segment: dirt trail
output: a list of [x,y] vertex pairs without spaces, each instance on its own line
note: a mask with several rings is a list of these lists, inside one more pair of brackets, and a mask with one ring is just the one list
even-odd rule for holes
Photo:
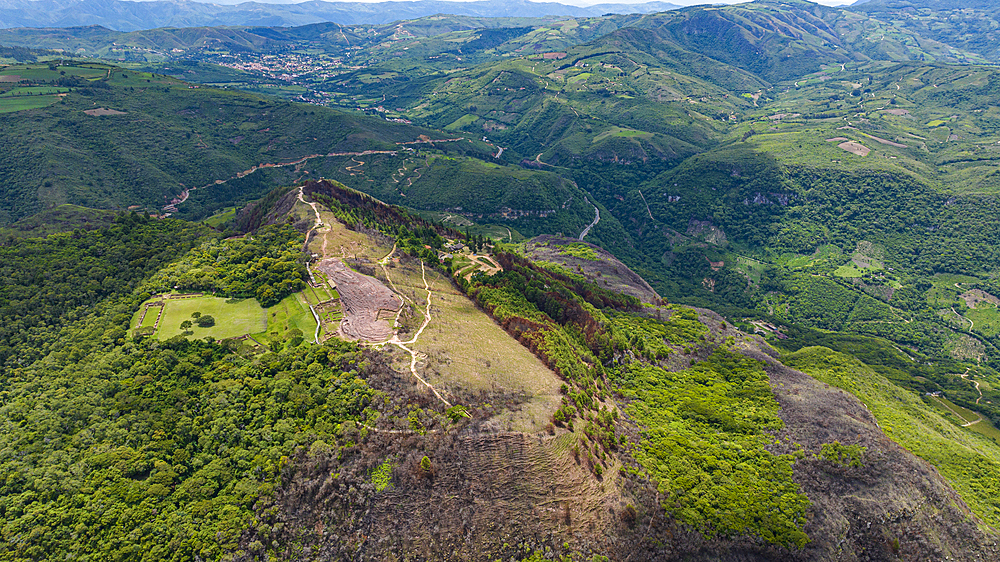
[[345,166],[345,170],[351,173],[351,175],[354,175],[355,170],[359,168],[365,164],[365,161],[360,161],[352,157],[351,160],[357,164],[350,166]]
[[960,314],[955,311],[954,307],[950,307],[950,310],[955,314],[961,319],[964,320],[968,320],[970,323],[970,327],[969,331],[971,332],[974,328],[974,323],[971,319],[967,318]]
[[[317,206],[314,202],[306,202],[304,199],[303,186],[300,186],[298,196],[299,201],[312,207],[316,217],[316,221],[307,233],[306,237],[307,242],[310,236],[313,231],[318,229],[322,222]],[[306,266],[311,280],[315,285],[316,283],[315,277],[310,266],[310,262],[307,261]],[[324,235],[323,245],[321,253],[321,257],[326,258],[326,238]]]
[[650,219],[653,219],[650,208],[649,208],[648,204],[645,199],[643,194],[642,194],[641,190],[637,190],[647,210],[648,215]]
[[491,276],[503,271],[503,268],[491,257],[487,255],[482,255],[470,254],[469,257],[474,267],[468,268],[468,272],[463,276],[467,281],[471,280],[472,275],[481,271],[485,272],[487,275]]
[[[973,380],[974,385],[976,389],[979,394],[979,398],[977,398],[976,402],[977,406],[983,397],[983,395],[980,389],[980,385],[977,380]],[[969,368],[967,368],[965,373],[961,374],[960,377],[968,381],[969,372]]]
[[[427,295],[424,322],[409,341],[401,341],[395,333],[387,340],[374,345],[393,344],[411,355],[410,368],[411,374],[419,381],[431,390],[446,406],[451,407],[451,403],[446,399],[430,384],[417,373],[416,364],[418,359],[417,352],[407,346],[415,344],[431,320],[431,299],[432,293],[426,278],[426,269],[424,264],[421,260],[422,278]],[[415,303],[396,287],[388,273],[386,266],[390,258],[395,252],[398,244],[394,243],[393,247],[385,256],[378,260],[378,264],[382,267],[388,281],[392,288],[392,292],[401,298]],[[315,202],[306,202],[303,193],[303,187],[300,187],[298,197],[300,201],[311,206],[316,216],[316,222],[309,232],[315,230],[323,223]],[[320,325],[319,318],[315,310],[309,306],[317,322],[317,326],[315,338],[318,344],[318,334]],[[327,240],[324,236],[322,258],[326,259]],[[402,309],[401,305],[396,316],[397,323]],[[485,258],[496,265],[489,257]],[[312,273],[310,268],[310,277]]]
[[[964,421],[965,419],[961,414],[951,407],[945,402],[938,397],[937,401],[940,405],[959,418],[959,419]],[[969,427],[983,421],[982,414],[972,411],[977,415],[977,419],[961,424],[961,427]],[[978,405],[983,396],[979,386],[978,381],[973,380],[976,389],[980,396],[976,401],[977,406]],[[969,368],[967,368],[965,372],[957,376],[967,380],[969,375]]]
[[[224,184],[234,179],[242,178],[261,170],[271,168],[278,168],[290,166],[295,166],[298,171],[302,164],[311,159],[323,157],[356,156],[360,156],[376,154],[389,154],[395,156],[399,151],[371,150],[357,152],[333,152],[326,154],[311,154],[290,162],[270,163],[260,164],[238,173],[231,177],[226,179],[218,179],[210,183],[199,188],[190,188],[183,191],[180,198],[179,198],[162,208],[169,212],[164,215],[169,216],[177,210],[175,206],[186,201],[190,192],[199,189],[206,189],[216,185]],[[210,148],[202,141],[202,148]]]
[[539,153],[536,157],[535,162],[538,164],[553,167],[552,165],[541,161],[540,159],[543,154],[544,153]]
[[417,358],[417,352],[406,346],[415,344],[420,336],[431,320],[431,300],[432,292],[426,278],[426,270],[423,262],[421,261],[422,278],[427,292],[427,298],[424,322],[418,330],[410,340],[404,342],[399,340],[398,334],[392,336],[387,343],[394,345],[410,354],[411,358],[410,367],[411,374],[420,382],[432,391],[436,397],[444,403],[448,408],[453,405],[446,399],[429,383],[418,374],[416,368]]

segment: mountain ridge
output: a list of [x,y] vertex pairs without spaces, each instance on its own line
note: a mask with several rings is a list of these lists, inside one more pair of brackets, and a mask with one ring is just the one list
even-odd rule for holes
[[161,27],[228,26],[295,26],[328,21],[343,24],[381,24],[444,13],[484,17],[597,16],[611,13],[651,12],[677,9],[678,5],[662,2],[651,2],[631,4],[602,4],[584,7],[548,2],[481,0],[473,2],[452,2],[441,0],[394,1],[373,3],[357,2],[329,2],[314,0],[293,4],[272,4],[249,2],[231,5],[210,4],[187,0],[136,2],[125,0],[74,0],[69,4],[56,0],[4,0],[0,5],[0,28],[35,27],[67,27],[99,25],[119,31],[131,31]]

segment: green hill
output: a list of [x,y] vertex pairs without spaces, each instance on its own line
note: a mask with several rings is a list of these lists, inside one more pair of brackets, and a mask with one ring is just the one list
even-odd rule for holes
[[[3,326],[20,321],[0,348],[5,364],[0,423],[15,430],[0,433],[5,449],[20,452],[0,459],[4,555],[14,561],[47,558],[65,553],[143,560],[299,556],[305,551],[376,559],[404,555],[540,560],[548,552],[565,560],[712,556],[724,559],[833,560],[847,552],[906,552],[918,558],[989,556],[996,517],[988,491],[994,482],[987,464],[999,446],[951,420],[850,356],[808,346],[783,357],[816,379],[781,364],[772,348],[708,311],[648,302],[603,288],[560,265],[538,262],[425,221],[332,182],[312,182],[297,190],[279,190],[246,213],[278,223],[228,240],[202,226],[123,213],[106,229],[8,241],[4,246]],[[400,337],[387,347],[358,345],[335,337],[313,344],[297,328],[284,335],[270,329],[287,306],[257,297],[258,303],[171,291],[172,287],[234,297],[272,283],[268,276],[306,258],[303,241],[325,262],[351,244],[350,264],[409,303],[400,316]],[[191,314],[201,328],[236,329],[250,312],[265,319],[267,332],[220,341],[188,331],[167,339],[142,335],[165,298],[174,314],[204,307],[214,318]],[[321,281],[292,296],[351,315],[358,296],[343,277],[335,293]],[[474,246],[491,271],[464,276],[466,249],[434,266],[445,236]],[[304,215],[321,221],[308,240],[288,226]],[[877,345],[855,349],[885,373],[890,357],[876,361]],[[943,476],[885,436],[881,428],[940,468]],[[910,441],[934,433],[927,452]],[[993,381],[995,373],[982,369],[975,380]],[[46,264],[57,262],[58,276],[45,276]],[[299,282],[315,273],[290,268]],[[630,271],[615,283],[637,283]],[[843,521],[860,531],[844,536]],[[531,429],[512,425],[532,419]]]
[[[119,558],[330,559],[793,560],[995,559],[1000,444],[1000,283],[998,70],[988,65],[989,7],[904,0],[835,8],[797,1],[697,7],[641,16],[489,20],[440,16],[382,26],[158,30],[111,37],[102,29],[8,32],[29,42],[55,41],[133,60],[134,68],[50,59],[0,69],[2,223],[0,285],[3,445],[0,511],[8,558],[29,560],[88,551]],[[154,67],[213,88],[146,71]]]

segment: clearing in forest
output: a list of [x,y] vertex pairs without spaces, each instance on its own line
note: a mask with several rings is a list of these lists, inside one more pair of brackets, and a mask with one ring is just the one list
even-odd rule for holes
[[[185,330],[180,326],[183,321],[192,321],[192,326],[186,330],[191,332],[187,337],[197,339],[209,336],[219,340],[264,332],[268,326],[265,311],[255,299],[245,299],[234,302],[224,298],[205,296],[185,298],[180,295],[167,295],[154,297],[150,302],[161,300],[163,304],[163,312],[153,337],[163,340],[179,335],[184,335]],[[137,328],[141,318],[143,327],[152,327],[151,320],[157,313],[157,306],[147,307],[145,302],[133,320],[132,328]],[[215,321],[213,326],[202,327],[197,325],[192,315],[197,312],[204,316],[212,316]]]
[[103,116],[120,115],[124,115],[127,113],[125,112],[107,108],[95,108],[97,109],[84,110],[84,113],[91,116]]
[[[265,310],[267,317],[267,333],[252,334],[255,338],[265,344],[270,341],[283,342],[293,338],[298,330],[305,341],[314,341],[316,330],[316,322],[309,308],[310,301],[307,297],[310,287],[305,290],[288,296]],[[324,338],[322,330],[319,337]]]
[[859,156],[866,156],[870,153],[870,149],[860,143],[853,141],[846,141],[839,144],[836,146],[846,151]]
[[[533,354],[508,334],[459,290],[445,274],[397,251],[387,236],[350,230],[321,205],[312,205],[303,198],[295,205],[294,212],[319,223],[311,235],[308,250],[321,258],[310,266],[317,282],[324,287],[329,283],[335,290],[313,287],[306,290],[320,292],[314,305],[325,325],[341,311],[343,315],[339,336],[387,345],[382,348],[391,353],[399,376],[411,379],[413,384],[425,386],[446,404],[496,408],[497,429],[536,432],[543,430],[561,402],[560,379]],[[470,267],[492,273],[501,268],[490,256],[460,254]],[[322,300],[326,296],[331,296],[331,302],[339,298],[341,306],[325,310]],[[369,276],[350,269],[345,262],[355,265]]]
[[960,298],[965,301],[966,305],[971,309],[977,308],[984,303],[988,305],[1000,306],[1000,299],[993,295],[984,291],[977,289],[972,289],[960,295]]

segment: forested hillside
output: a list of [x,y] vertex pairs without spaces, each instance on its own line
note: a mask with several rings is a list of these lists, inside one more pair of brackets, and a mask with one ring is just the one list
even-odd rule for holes
[[[271,331],[242,338],[161,337],[130,326],[152,293],[171,303],[210,302],[193,288],[230,298],[212,321],[224,326],[239,321],[245,291],[257,295],[269,322],[291,301],[327,291],[315,283],[277,303],[259,296],[272,279],[247,275],[240,290],[228,285],[234,263],[250,273],[277,256],[305,258],[302,237],[286,226],[271,225],[225,241],[205,227],[123,213],[109,227],[39,238],[8,238],[8,261],[20,272],[29,260],[68,258],[64,278],[100,265],[72,253],[102,240],[116,244],[98,256],[145,248],[152,235],[169,234],[176,244],[147,269],[102,270],[107,291],[47,313],[50,343],[8,344],[0,415],[5,428],[4,484],[0,491],[6,557],[16,560],[45,559],[61,553],[139,559],[291,559],[303,556],[379,559],[394,555],[496,557],[535,561],[550,552],[564,560],[640,558],[795,559],[835,559],[838,552],[907,552],[917,557],[990,556],[992,539],[976,526],[994,523],[989,477],[929,454],[946,479],[885,437],[863,404],[781,364],[775,350],[708,311],[641,300],[599,287],[570,269],[518,256],[518,246],[496,246],[429,222],[331,182],[303,184],[303,198],[285,213],[294,224],[302,212],[322,217],[325,230],[305,243],[326,253],[332,240],[355,244],[351,262],[409,298],[424,324],[405,344],[361,345],[334,337],[320,343]],[[535,430],[512,430],[510,424],[533,411],[535,379],[482,388],[465,373],[457,331],[476,339],[489,325],[491,345],[509,349],[500,374],[537,360],[536,377],[552,377],[558,387]],[[782,359],[850,391],[869,380],[837,365],[881,370],[886,361],[863,355],[874,367],[824,348],[807,347]],[[912,397],[903,410],[888,402],[871,402],[879,424],[928,409],[915,394],[880,378],[879,395],[858,394],[870,402],[896,392]],[[467,273],[467,252],[437,262],[446,237],[467,243],[502,269]],[[977,447],[968,462],[997,458],[997,445],[984,437],[960,445],[942,417],[941,446]],[[13,279],[15,286],[69,296],[73,290],[38,275]],[[437,337],[420,336],[425,329],[445,337],[455,363],[433,361]],[[399,352],[409,345],[429,356],[401,372]],[[12,292],[3,310],[32,310],[39,305]],[[862,529],[844,539],[829,520],[839,517]],[[602,259],[584,243],[565,249],[587,259]],[[41,359],[20,352],[32,344],[45,352]],[[266,203],[281,209],[288,189]],[[963,492],[970,507],[950,492],[949,484]],[[864,498],[860,506],[843,502],[845,496]]]
[[[1000,71],[989,65],[994,9],[981,2],[877,0],[845,8],[762,0],[733,6],[698,6],[654,14],[523,18],[434,16],[382,25],[157,29],[123,33],[97,28],[4,30],[0,52],[0,183],[0,435],[0,556],[16,561],[70,557],[108,559],[893,560],[994,560],[1000,513],[1000,235],[995,218],[1000,209]],[[68,57],[67,50],[104,57],[105,61]]]

